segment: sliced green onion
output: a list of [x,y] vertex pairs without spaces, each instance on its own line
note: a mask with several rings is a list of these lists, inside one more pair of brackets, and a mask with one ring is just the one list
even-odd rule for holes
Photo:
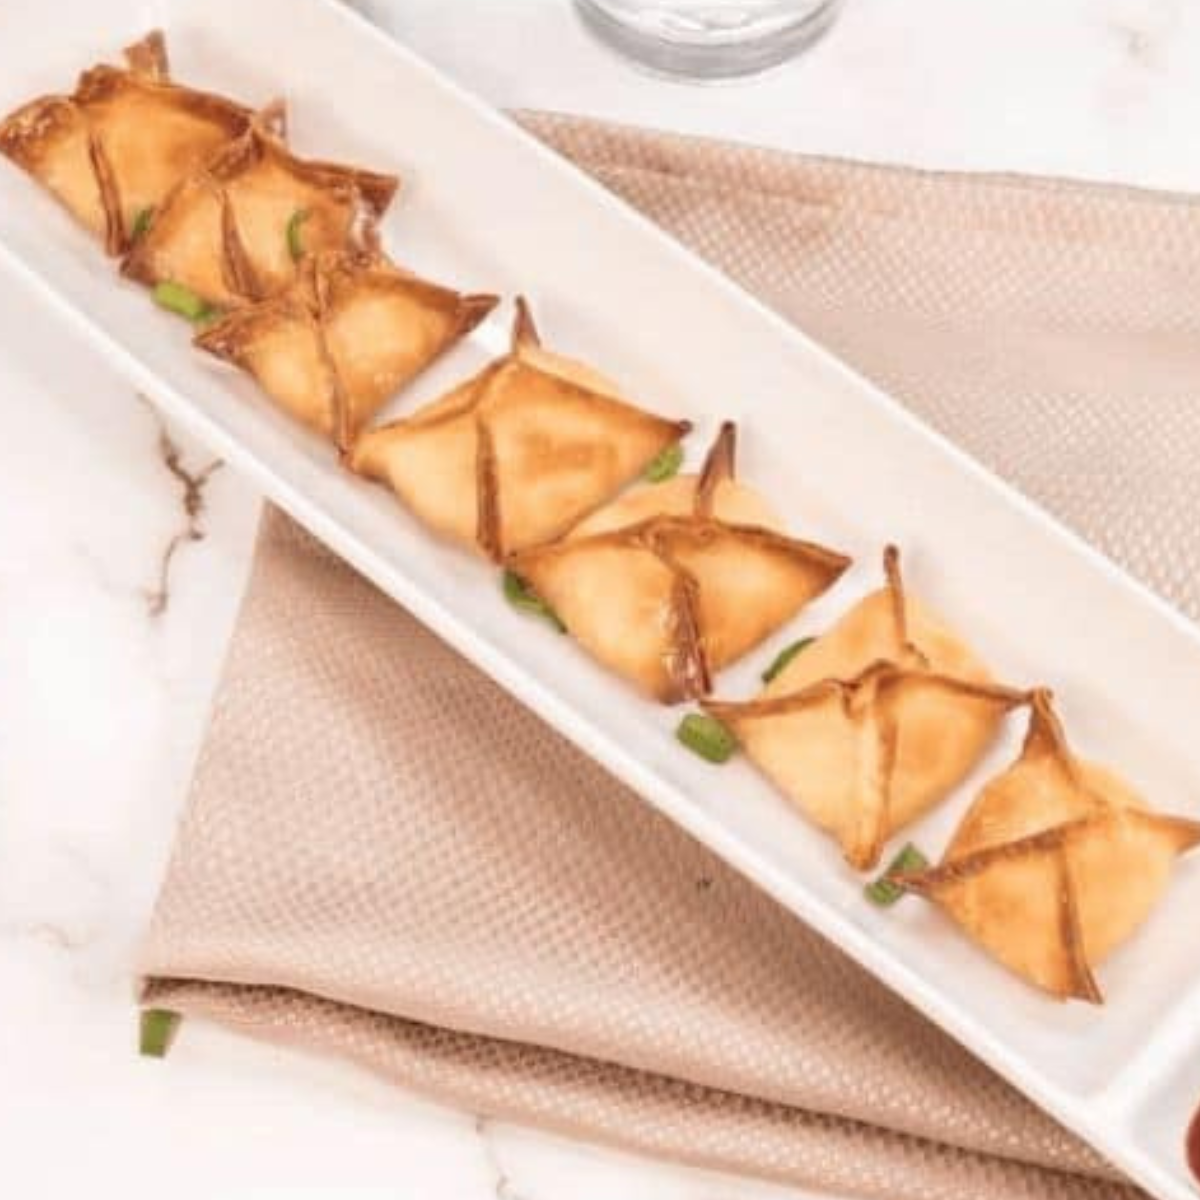
[[701,757],[712,763],[724,763],[732,756],[737,747],[737,741],[732,731],[714,717],[703,713],[689,713],[682,719],[676,731],[677,740]]
[[503,594],[511,605],[519,610],[544,619],[554,626],[561,633],[566,633],[566,626],[550,606],[530,588],[525,581],[513,571],[505,570],[502,579]]
[[202,322],[210,319],[215,315],[215,310],[201,297],[184,285],[168,280],[157,284],[153,292],[154,301],[161,307],[194,322]]
[[289,252],[293,261],[297,261],[303,257],[305,251],[301,235],[301,226],[309,217],[309,210],[299,209],[292,214],[287,224],[286,231],[286,238]]
[[152,223],[154,212],[153,207],[147,206],[138,211],[134,219],[130,232],[131,240],[135,242],[145,235]]
[[182,1019],[179,1013],[164,1009],[145,1009],[140,1014],[139,1053],[144,1056],[160,1058],[165,1057],[170,1048]]
[[643,473],[643,479],[652,483],[658,483],[666,481],[676,475],[683,461],[684,453],[681,444],[675,443],[661,452],[645,469]]
[[906,889],[892,877],[898,874],[925,870],[929,865],[928,859],[913,843],[909,843],[898,853],[885,870],[877,879],[865,886],[864,891],[868,900],[879,907],[891,907],[905,894]]
[[761,678],[764,683],[770,683],[786,668],[795,657],[814,641],[815,637],[805,637],[800,639],[781,650],[766,670],[762,673]]

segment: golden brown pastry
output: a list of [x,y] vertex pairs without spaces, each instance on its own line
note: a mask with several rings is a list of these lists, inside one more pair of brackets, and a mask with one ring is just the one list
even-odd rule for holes
[[352,469],[388,484],[416,515],[437,531],[474,547],[501,563],[509,554],[559,537],[636,477],[663,450],[689,431],[690,423],[656,416],[623,400],[616,386],[587,366],[542,349],[525,301],[518,300],[510,353],[416,414],[364,434],[349,457]]
[[212,306],[226,308],[275,295],[295,280],[302,258],[327,252],[375,249],[375,225],[397,191],[397,178],[346,166],[296,158],[281,142],[256,124],[207,162],[202,169],[181,180],[165,199],[143,235],[137,239],[121,268],[126,275],[151,286],[166,281],[184,286]]
[[823,547],[789,537],[760,495],[735,479],[735,428],[724,424],[699,475],[677,475],[661,483],[642,483],[591,515],[559,542],[517,553],[508,565],[546,601],[571,633],[601,662],[628,678],[647,693],[667,704],[708,693],[713,673],[742,656],[833,583],[851,560]]
[[897,876],[897,882],[937,903],[975,941],[1013,971],[1057,997],[1103,1002],[1093,969],[1142,925],[1166,887],[1175,857],[1200,843],[1200,821],[1153,813],[1126,781],[1104,767],[1077,759],[1068,747],[1048,691],[1037,691],[1031,697],[1029,729],[1020,757],[1005,771],[986,785],[959,827],[940,865],[926,871]]
[[703,708],[732,729],[748,756],[811,819],[837,839],[849,864],[863,871],[875,865],[888,838],[941,801],[966,776],[993,741],[1004,713],[1025,699],[1024,692],[996,685],[973,651],[903,587],[896,548],[885,550],[886,587],[861,600],[828,631],[793,658],[771,681],[757,699],[743,702],[704,701]]
[[378,253],[340,253],[306,258],[297,281],[279,296],[232,311],[196,335],[196,345],[247,370],[276,402],[310,427],[332,438],[343,451],[386,401],[495,308],[498,298],[492,295],[465,295],[419,278],[395,266]]
[[0,123],[0,150],[52,192],[80,223],[104,240],[108,254],[122,254],[177,182],[200,169],[217,151],[244,133],[255,119],[251,110],[223,97],[184,87],[169,81],[166,47],[161,33],[155,32],[125,50],[126,69],[100,64],[82,74],[73,94],[41,97],[19,108]]

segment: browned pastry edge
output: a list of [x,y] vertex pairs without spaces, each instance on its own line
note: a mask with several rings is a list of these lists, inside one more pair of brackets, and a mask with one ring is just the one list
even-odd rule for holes
[[717,488],[722,481],[731,481],[735,478],[736,466],[737,433],[735,423],[727,420],[723,422],[706,457],[698,478],[695,496],[694,514],[699,517],[711,516]]
[[109,99],[122,89],[126,88],[157,95],[192,112],[220,121],[250,122],[254,115],[253,110],[222,95],[197,89],[174,82],[164,75],[150,75],[105,64],[99,64],[83,71],[70,100],[82,107]]
[[928,668],[928,658],[909,637],[906,593],[900,561],[899,547],[889,543],[883,550],[883,565],[886,587],[889,593],[894,629],[898,650],[898,661],[908,665],[915,665]]
[[670,686],[656,699],[669,704],[690,697],[707,694],[711,687],[711,674],[704,645],[700,617],[700,585],[695,576],[676,561],[667,547],[657,544],[652,537],[644,544],[670,572],[672,577],[667,628],[668,647],[665,658]]
[[29,170],[35,166],[39,157],[38,152],[54,135],[59,128],[78,117],[78,111],[69,96],[49,95],[30,100],[8,114],[0,123],[0,151],[22,168]]
[[1077,998],[1096,1005],[1103,1005],[1103,995],[1086,955],[1077,897],[1065,842],[1053,853],[1056,874],[1061,943],[1066,949],[1070,975],[1069,992]]
[[[502,561],[505,555],[502,542],[498,468],[492,431],[477,411],[474,416],[476,442],[476,495],[477,505],[476,534],[478,547],[493,561]],[[471,390],[477,396],[479,387]]]
[[[342,455],[346,453],[352,439],[352,414],[350,404],[325,333],[325,321],[327,316],[329,299],[328,276],[320,270],[321,260],[315,257],[307,257],[300,262],[298,274],[300,294],[306,296],[310,322],[318,353],[331,381],[332,433],[334,443]],[[225,197],[225,211],[231,213],[233,208]],[[363,269],[369,269],[369,264],[363,263]]]
[[270,301],[229,311],[194,335],[193,344],[198,348],[237,365],[243,365],[242,349],[252,331],[266,320],[274,319],[277,315],[295,319],[314,317],[312,306],[306,300],[292,294],[275,298]]
[[229,144],[208,164],[207,173],[220,184],[235,178],[252,165],[269,158],[284,159],[288,171],[302,180],[320,188],[337,191],[351,189],[363,200],[374,219],[380,218],[391,202],[401,183],[396,175],[376,172],[360,167],[315,159],[304,159],[292,154],[283,143],[259,122],[254,122],[243,135]]
[[129,235],[125,228],[120,192],[116,177],[101,140],[89,129],[88,138],[88,151],[105,215],[105,252],[110,256],[116,257],[122,253],[129,240]]
[[864,687],[872,684],[877,690],[897,688],[912,681],[944,688],[969,697],[992,700],[1016,707],[1029,701],[1031,692],[1002,685],[977,682],[921,668],[902,667],[887,659],[877,659],[854,676],[845,679],[833,677],[817,680],[796,692],[741,701],[706,700],[705,706],[713,715],[732,724],[743,719],[781,715],[801,709],[831,692],[837,693],[847,705],[855,703]]
[[164,32],[160,29],[153,29],[138,40],[123,49],[123,55],[131,72],[139,76],[153,80],[167,80],[170,74],[169,59]]
[[516,295],[514,302],[514,319],[511,331],[511,346],[514,353],[524,346],[541,347],[541,340],[529,304],[524,295]]

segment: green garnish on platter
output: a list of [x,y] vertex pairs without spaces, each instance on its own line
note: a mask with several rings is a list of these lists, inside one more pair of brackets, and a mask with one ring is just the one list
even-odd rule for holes
[[152,223],[154,212],[153,207],[147,206],[138,211],[134,219],[130,232],[131,240],[135,242],[145,235]]
[[643,473],[643,479],[648,482],[655,483],[664,482],[677,474],[682,463],[684,455],[682,445],[677,442],[663,450],[645,469]]
[[139,1053],[144,1056],[159,1058],[165,1057],[169,1050],[182,1020],[181,1014],[170,1010],[153,1008],[141,1011],[139,1026]]
[[217,315],[217,311],[201,297],[184,285],[169,280],[158,283],[153,290],[153,299],[161,307],[187,319],[194,323],[200,323],[210,320]]
[[725,763],[737,749],[737,741],[732,731],[714,717],[703,713],[689,713],[682,719],[676,731],[677,740],[705,760],[715,764]]
[[289,253],[293,261],[299,261],[303,256],[305,251],[301,235],[301,227],[310,215],[307,209],[299,209],[294,212],[287,223],[286,232],[286,237]]
[[924,871],[929,865],[928,858],[912,843],[908,843],[895,857],[878,878],[865,886],[864,891],[868,900],[878,907],[884,908],[893,906],[905,893],[906,889],[893,878],[898,873]]
[[502,586],[505,597],[514,608],[538,617],[549,622],[561,633],[566,633],[566,626],[550,606],[530,588],[523,579],[511,570],[505,570],[502,577]]
[[761,675],[762,682],[769,683],[779,675],[795,657],[814,641],[815,637],[805,637],[798,640],[781,650],[766,670]]

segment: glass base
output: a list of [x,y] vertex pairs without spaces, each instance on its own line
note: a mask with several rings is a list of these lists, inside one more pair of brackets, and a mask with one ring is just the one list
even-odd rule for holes
[[[662,21],[656,29],[652,21],[635,19],[638,6],[627,0],[574,0],[583,22],[599,39],[643,67],[659,74],[702,81],[729,79],[755,74],[776,66],[806,49],[831,27],[841,6],[841,0],[828,0],[810,5],[792,4],[799,11],[792,17],[759,24],[749,20],[743,29],[670,29]],[[653,11],[652,0],[642,0],[640,8]]]

